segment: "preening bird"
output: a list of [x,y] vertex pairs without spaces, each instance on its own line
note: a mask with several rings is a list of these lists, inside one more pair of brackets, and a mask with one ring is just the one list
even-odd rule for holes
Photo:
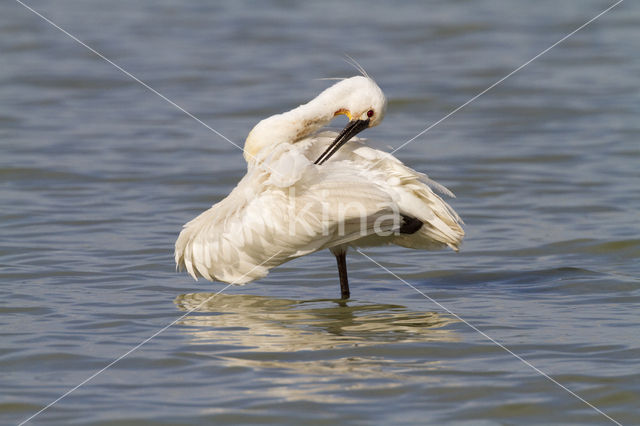
[[[348,248],[392,244],[415,249],[439,249],[447,246],[457,251],[464,235],[460,217],[434,190],[453,197],[451,192],[422,174],[406,166],[392,155],[366,146],[356,135],[364,129],[378,125],[385,115],[387,103],[384,94],[374,81],[365,75],[342,80],[320,93],[315,99],[288,112],[272,116],[259,122],[250,132],[245,142],[244,157],[248,165],[247,173],[227,197],[184,225],[175,245],[175,262],[180,269],[184,268],[196,279],[200,277],[236,284],[243,284],[265,276],[270,269],[295,258],[328,248],[336,257],[343,300],[350,297],[345,256]],[[349,122],[340,133],[321,130],[339,115],[347,115]]]

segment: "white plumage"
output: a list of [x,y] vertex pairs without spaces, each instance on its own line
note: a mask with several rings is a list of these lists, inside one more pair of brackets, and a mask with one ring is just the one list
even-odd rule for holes
[[[459,216],[430,187],[452,196],[447,189],[404,165],[390,154],[364,146],[362,141],[353,137],[359,130],[379,124],[386,110],[386,98],[371,78],[359,76],[343,80],[323,92],[312,101],[293,110],[261,121],[250,133],[245,144],[245,155],[248,165],[248,172],[227,197],[185,225],[175,244],[175,259],[178,267],[185,268],[192,276],[238,284],[242,284],[265,276],[270,269],[294,258],[325,249],[331,249],[338,258],[343,298],[349,295],[344,257],[347,247],[393,244],[416,249],[436,249],[447,246],[457,250],[464,234]],[[350,122],[341,134],[319,130],[339,114],[348,115]]]

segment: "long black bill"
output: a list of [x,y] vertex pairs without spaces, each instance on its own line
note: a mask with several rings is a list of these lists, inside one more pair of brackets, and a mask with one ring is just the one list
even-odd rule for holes
[[327,160],[342,146],[357,134],[368,127],[370,119],[365,120],[354,120],[349,122],[337,137],[331,144],[313,164],[323,164]]

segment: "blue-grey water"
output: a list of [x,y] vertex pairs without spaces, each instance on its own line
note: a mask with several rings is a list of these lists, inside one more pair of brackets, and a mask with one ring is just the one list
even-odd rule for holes
[[[460,253],[413,251],[397,247],[369,249],[365,253],[442,305],[437,305],[355,251],[348,256],[353,299],[341,304],[334,258],[327,252],[304,257],[273,270],[268,278],[209,297],[224,287],[222,283],[196,282],[173,268],[172,249],[181,225],[226,195],[246,171],[241,151],[104,61],[15,1],[7,0],[0,7],[0,424],[19,424],[172,322],[179,321],[29,421],[33,425],[230,424],[611,424],[611,420],[511,355],[446,310],[452,311],[622,424],[640,424],[640,51],[640,5],[627,0],[397,152],[398,158],[451,188],[458,196],[450,202],[465,220],[467,237]],[[377,2],[217,2],[33,1],[29,5],[241,146],[250,128],[263,118],[306,102],[331,83],[320,78],[349,76],[358,73],[343,60],[345,53],[359,60],[387,94],[390,103],[384,124],[363,133],[371,145],[387,151],[405,142],[611,5],[601,0]]]

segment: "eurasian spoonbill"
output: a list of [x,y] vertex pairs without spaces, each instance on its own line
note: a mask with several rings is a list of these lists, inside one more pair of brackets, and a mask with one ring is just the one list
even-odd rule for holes
[[[350,296],[347,275],[346,254],[348,247],[361,247],[391,244],[417,249],[436,249],[448,246],[457,251],[464,235],[459,216],[433,189],[453,197],[447,189],[410,168],[388,153],[364,146],[363,141],[353,137],[366,128],[378,125],[383,120],[387,104],[384,94],[374,81],[366,76],[356,76],[338,82],[324,91],[313,100],[290,111],[264,119],[253,128],[245,141],[244,156],[248,164],[247,173],[227,197],[184,225],[175,245],[175,261],[180,269],[184,268],[196,279],[200,276],[229,283],[243,284],[265,276],[270,269],[295,258],[327,248],[336,256],[343,300]],[[337,115],[346,115],[350,121],[340,133],[321,130]]]

